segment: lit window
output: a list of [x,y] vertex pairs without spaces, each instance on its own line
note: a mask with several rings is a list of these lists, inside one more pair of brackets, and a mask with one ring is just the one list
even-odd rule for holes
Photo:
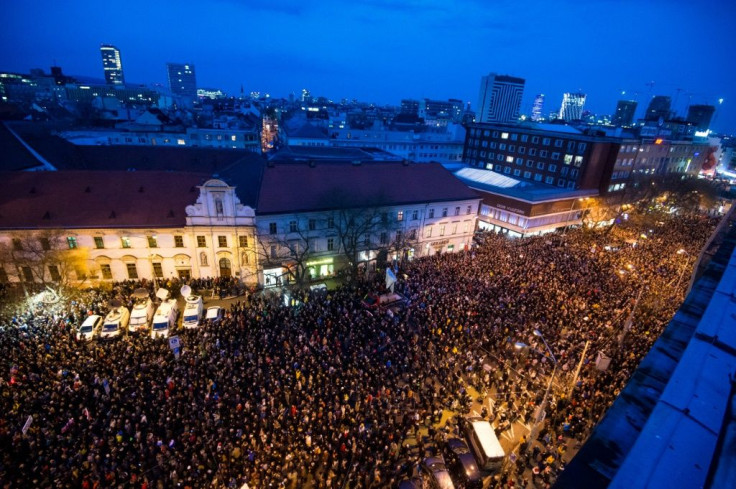
[[218,236],[218,246],[221,247],[227,247],[227,237],[225,236]]
[[508,139],[509,137],[509,133],[505,132],[501,133],[501,138],[504,139]]
[[397,216],[397,221],[403,221],[403,211],[398,211]]
[[130,248],[131,246],[129,237],[121,237],[121,240],[122,248]]
[[110,280],[112,279],[112,275],[111,266],[108,264],[100,264],[100,269],[102,276],[103,279]]
[[138,275],[136,265],[135,263],[127,263],[126,266],[128,274],[128,278],[131,279],[138,279]]
[[248,237],[246,236],[241,235],[240,237],[239,235],[239,246],[242,247],[247,247],[248,245]]
[[98,249],[102,249],[104,248],[104,244],[103,237],[101,237],[97,236],[99,237],[94,237],[94,239],[95,247]]
[[178,139],[177,142],[178,145],[186,145],[186,141],[183,139]]
[[197,247],[206,247],[206,240],[205,236],[197,236]]
[[157,241],[156,236],[147,236],[149,248],[157,248]]
[[75,237],[69,237],[67,238],[69,249],[76,249],[78,245],[77,244],[77,238]]
[[175,235],[174,237],[175,247],[180,248],[184,247],[183,240],[183,236],[179,235]]

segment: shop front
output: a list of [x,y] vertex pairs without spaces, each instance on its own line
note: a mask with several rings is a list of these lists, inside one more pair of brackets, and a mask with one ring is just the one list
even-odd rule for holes
[[328,257],[317,260],[306,262],[307,272],[310,280],[322,279],[322,278],[334,276],[335,272],[334,267],[334,257]]

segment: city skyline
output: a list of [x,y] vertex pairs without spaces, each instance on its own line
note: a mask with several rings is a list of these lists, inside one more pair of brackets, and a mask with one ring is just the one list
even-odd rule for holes
[[[643,5],[632,2],[605,2],[593,5],[564,2],[555,6],[530,1],[489,5],[479,1],[431,2],[374,0],[347,4],[283,1],[274,5],[222,0],[203,8],[193,2],[127,3],[131,8],[99,11],[91,2],[77,2],[74,7],[45,1],[36,2],[32,10],[18,3],[8,7],[0,54],[0,70],[25,73],[32,69],[60,65],[66,74],[103,78],[99,57],[99,44],[110,43],[120,49],[127,82],[166,85],[166,63],[184,59],[197,66],[198,86],[221,88],[231,95],[253,91],[284,98],[307,87],[315,96],[396,105],[404,98],[461,99],[475,108],[480,77],[492,71],[526,79],[521,113],[530,114],[535,94],[546,93],[551,103],[567,92],[587,92],[586,109],[599,114],[613,114],[618,99],[637,100],[639,118],[653,95],[670,95],[675,112],[684,118],[688,105],[709,104],[717,106],[712,129],[727,133],[736,132],[736,111],[730,109],[736,98],[733,67],[724,62],[736,36],[727,26],[736,7],[724,1],[714,0],[696,5],[654,1]],[[708,36],[689,37],[687,42],[673,42],[672,25],[691,25],[694,31],[707,30]],[[558,25],[568,25],[572,14],[576,32],[560,35]],[[81,28],[68,30],[71,22]]]

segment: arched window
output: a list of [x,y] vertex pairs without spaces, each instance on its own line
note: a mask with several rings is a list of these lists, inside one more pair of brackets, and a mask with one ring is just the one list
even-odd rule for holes
[[203,266],[208,266],[207,254],[205,252],[201,252],[200,255],[200,265]]

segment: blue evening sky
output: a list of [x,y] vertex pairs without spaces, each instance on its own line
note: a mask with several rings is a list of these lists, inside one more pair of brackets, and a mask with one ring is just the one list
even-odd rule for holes
[[688,103],[721,103],[715,115],[714,129],[736,133],[736,70],[733,52],[736,41],[736,3],[732,0],[443,0],[176,0],[161,0],[108,2],[79,0],[30,0],[4,2],[4,25],[0,33],[0,71],[27,72],[32,68],[48,69],[55,61],[68,74],[102,77],[99,43],[112,43],[121,50],[126,83],[166,83],[165,62],[190,62],[195,65],[199,87],[217,87],[237,96],[242,83],[246,93],[259,90],[281,98],[308,88],[313,95],[337,100],[346,98],[381,104],[398,104],[402,98],[459,98],[476,106],[480,77],[492,71],[526,78],[522,112],[529,113],[535,93],[546,94],[545,113],[559,108],[563,92],[581,90],[589,95],[585,108],[601,114],[612,113],[619,97],[639,100],[638,117],[653,94],[677,96],[676,109],[683,114]]

